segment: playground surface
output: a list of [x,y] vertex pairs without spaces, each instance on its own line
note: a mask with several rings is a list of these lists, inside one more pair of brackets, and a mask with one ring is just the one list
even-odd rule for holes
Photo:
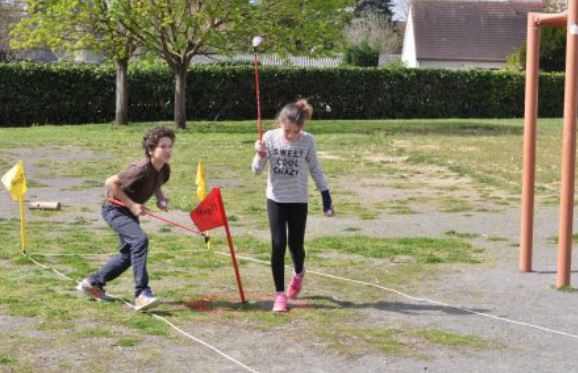
[[[73,279],[103,263],[115,250],[115,240],[98,215],[104,189],[83,177],[46,174],[46,164],[74,159],[75,165],[110,159],[110,152],[71,146],[12,147],[4,165],[23,159],[29,181],[28,200],[61,201],[62,211],[27,211],[32,245],[28,253],[45,269],[18,255],[17,226],[18,208],[6,193],[0,193],[1,248],[0,271],[8,280],[0,294],[0,371],[101,371],[114,370],[236,372],[241,371],[278,372],[302,371],[307,372],[417,372],[570,372],[578,366],[578,319],[574,311],[578,294],[571,288],[563,291],[554,289],[557,251],[558,209],[553,203],[536,205],[533,273],[518,273],[520,209],[513,193],[495,191],[491,197],[482,194],[472,179],[439,165],[410,163],[405,157],[389,154],[373,155],[375,161],[393,168],[386,181],[379,177],[353,180],[332,179],[333,189],[355,194],[362,206],[383,203],[386,207],[368,216],[340,213],[339,194],[335,198],[337,216],[329,220],[314,210],[309,216],[307,238],[312,247],[303,296],[291,303],[287,315],[271,315],[272,283],[268,262],[268,233],[264,224],[233,224],[232,230],[249,305],[240,305],[222,232],[215,231],[213,247],[207,251],[200,240],[143,218],[144,230],[151,233],[150,279],[163,304],[152,313],[171,322],[180,332],[148,314],[136,314],[123,303],[97,304],[76,296],[73,282],[55,273],[53,269]],[[468,252],[466,259],[420,261],[419,256],[380,257],[351,249],[340,251],[340,244],[375,245],[409,239],[426,241],[431,238]],[[226,189],[235,187],[235,176],[220,179],[228,214],[242,218]],[[130,272],[109,287],[110,291],[131,302]],[[177,209],[166,216],[186,222],[186,210]],[[319,154],[322,162],[337,157],[330,151]],[[46,256],[51,253],[76,254],[80,257]],[[26,301],[39,297],[31,312]],[[265,188],[261,178],[257,190]],[[411,173],[411,184],[405,175]]]

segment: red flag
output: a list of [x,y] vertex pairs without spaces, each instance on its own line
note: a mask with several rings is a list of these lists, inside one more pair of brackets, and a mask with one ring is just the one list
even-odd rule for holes
[[239,271],[235,254],[232,240],[219,188],[213,188],[211,191],[199,205],[191,211],[190,216],[195,225],[197,226],[200,231],[205,231],[213,229],[217,227],[224,226],[225,228],[231,256],[242,303],[246,303],[243,290]]
[[224,226],[226,223],[225,213],[222,207],[222,202],[220,192],[218,188],[213,188],[211,191],[201,203],[190,212],[191,219],[200,231],[205,231],[213,229],[217,227]]

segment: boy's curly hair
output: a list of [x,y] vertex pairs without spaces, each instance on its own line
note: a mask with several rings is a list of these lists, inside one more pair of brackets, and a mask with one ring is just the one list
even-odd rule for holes
[[174,144],[176,136],[173,130],[169,128],[161,126],[157,126],[148,130],[145,134],[143,138],[142,144],[146,157],[150,158],[149,152],[153,151],[157,147],[159,143],[161,138],[166,137],[170,138],[173,144]]

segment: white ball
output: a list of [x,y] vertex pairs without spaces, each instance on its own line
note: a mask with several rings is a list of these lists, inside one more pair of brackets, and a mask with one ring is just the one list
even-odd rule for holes
[[261,36],[256,36],[252,39],[252,43],[253,47],[257,47],[262,43],[263,39]]

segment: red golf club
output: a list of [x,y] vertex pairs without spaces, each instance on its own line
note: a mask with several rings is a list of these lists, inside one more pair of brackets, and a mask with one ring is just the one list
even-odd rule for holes
[[[154,214],[145,209],[145,215],[146,215],[163,222],[180,228],[194,234],[197,234],[203,237],[206,244],[211,238],[202,232],[193,229],[172,221],[162,217]],[[128,208],[126,204],[119,200],[109,197],[106,199],[111,203],[118,206]]]
[[257,120],[258,138],[261,143],[262,140],[262,126],[261,109],[260,92],[259,71],[258,67],[259,63],[257,51],[258,46],[262,43],[263,39],[259,36],[255,36],[252,41],[252,43],[254,50],[254,63],[255,85],[256,98],[257,112]]

